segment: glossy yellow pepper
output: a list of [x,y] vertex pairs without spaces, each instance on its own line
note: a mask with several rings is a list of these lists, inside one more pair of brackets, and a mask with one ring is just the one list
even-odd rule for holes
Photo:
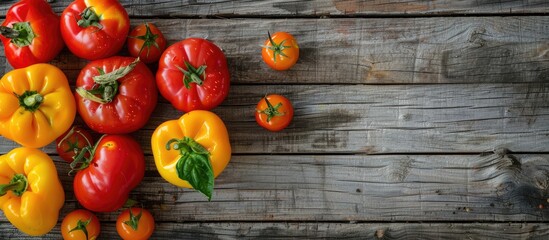
[[4,155],[0,156],[0,206],[6,217],[11,223],[21,231],[32,236],[38,236],[46,234],[57,224],[59,212],[64,203],[65,197],[63,188],[58,177],[55,165],[48,155],[37,149],[21,147],[15,149]]
[[25,68],[13,70],[4,75],[0,80],[0,134],[26,147],[39,148],[47,145],[70,128],[74,120],[76,112],[75,101],[65,75],[59,68],[49,64],[36,64]]
[[171,120],[163,123],[155,130],[151,139],[153,155],[155,160],[156,166],[161,176],[169,182],[180,187],[193,188],[203,193],[211,200],[211,196],[213,192],[214,180],[225,168],[230,160],[231,156],[231,147],[227,130],[222,120],[215,114],[208,111],[196,110],[185,114],[177,120]]

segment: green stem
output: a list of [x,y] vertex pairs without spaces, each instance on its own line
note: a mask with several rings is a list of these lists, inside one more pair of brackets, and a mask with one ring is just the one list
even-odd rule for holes
[[20,33],[18,31],[8,27],[4,26],[0,26],[0,34],[7,38],[9,38],[11,39],[19,37]]
[[[75,172],[85,169],[90,165],[93,160],[96,151],[98,146],[101,141],[106,135],[102,135],[98,141],[93,146],[89,145],[84,147],[79,151],[77,155],[74,156],[74,160],[71,164],[70,162],[71,171],[69,171],[69,176],[70,176]],[[90,153],[88,157],[86,157],[86,153]]]
[[204,83],[202,82],[205,81],[206,77],[205,71],[207,67],[205,64],[200,66],[196,68],[191,64],[187,61],[183,62],[185,63],[186,69],[184,69],[180,66],[176,66],[178,69],[184,73],[184,77],[183,81],[186,88],[190,90],[190,83],[195,83],[200,86]]
[[129,38],[133,38],[142,40],[144,42],[137,56],[140,56],[144,48],[147,48],[147,54],[146,56],[148,57],[150,52],[150,48],[153,46],[160,50],[160,46],[157,44],[156,39],[160,36],[157,34],[153,34],[151,30],[150,31],[149,23],[145,23],[146,31],[145,35],[137,36],[129,36]]
[[176,170],[179,178],[188,182],[193,188],[207,196],[209,201],[211,200],[214,184],[214,178],[213,167],[210,160],[210,152],[205,148],[193,139],[185,136],[183,139],[179,139],[175,138],[168,141],[166,145],[167,150],[173,149],[180,152],[180,157],[176,164]]
[[81,150],[78,145],[79,145],[78,138],[73,142],[69,141],[68,139],[75,134],[79,134],[85,140],[87,145],[85,146],[92,146],[92,144],[86,135],[84,134],[79,130],[75,130],[76,128],[74,125],[70,130],[59,142],[57,146],[59,149],[66,140],[69,147],[65,152],[66,153],[73,151],[76,154],[72,157],[74,161],[74,157],[78,155]]
[[23,47],[31,45],[33,40],[35,36],[34,32],[29,22],[18,22],[13,24],[11,28],[4,26],[0,26],[0,34],[7,38],[9,38],[12,40],[10,42],[14,44],[18,47]]
[[18,98],[20,106],[24,108],[25,110],[33,112],[36,111],[44,100],[44,98],[42,95],[35,91],[26,91],[21,95],[20,95],[15,94]]
[[70,230],[69,233],[75,231],[81,231],[85,233],[86,239],[89,239],[88,231],[87,230],[87,226],[91,223],[92,219],[92,217],[90,217],[87,221],[83,222],[80,218],[79,221],[78,219],[77,226]]
[[292,48],[292,46],[288,46],[284,45],[284,44],[286,40],[284,40],[278,44],[275,42],[274,41],[270,34],[270,32],[268,32],[268,35],[271,46],[263,46],[263,47],[273,51],[273,60],[276,64],[277,55],[282,55],[280,56],[289,57],[282,51],[288,48]]
[[15,174],[13,178],[11,180],[9,184],[6,184],[0,185],[0,196],[4,196],[8,192],[12,190],[15,195],[19,197],[23,195],[23,193],[27,190],[28,186],[28,181],[25,175],[21,174]]
[[137,215],[133,215],[133,212],[131,208],[129,209],[129,213],[130,219],[128,220],[123,223],[129,226],[135,231],[139,230],[138,229],[139,222],[141,217],[142,217],[143,210],[141,207],[139,214]]
[[102,69],[98,68],[100,74],[93,77],[95,84],[93,89],[87,90],[82,87],[78,87],[76,91],[80,96],[86,99],[103,104],[109,103],[113,101],[118,92],[119,84],[118,79],[125,77],[128,74],[135,68],[140,61],[137,57],[134,61],[127,66],[121,67],[111,72],[105,73]]
[[267,115],[267,122],[271,122],[269,121],[274,117],[279,116],[283,116],[286,114],[280,112],[279,109],[283,104],[281,103],[279,103],[275,106],[272,105],[268,99],[266,95],[264,98],[266,102],[267,106],[267,108],[263,110],[257,110],[259,113]]
[[98,16],[92,8],[94,8],[91,6],[89,7],[88,7],[80,14],[81,18],[77,23],[79,27],[86,28],[90,26],[94,26],[100,29],[104,27],[99,23],[100,21],[100,16]]

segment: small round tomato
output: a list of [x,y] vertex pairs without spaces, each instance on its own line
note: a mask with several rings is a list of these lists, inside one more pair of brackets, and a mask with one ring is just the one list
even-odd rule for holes
[[124,211],[119,215],[116,224],[116,228],[119,235],[122,239],[127,240],[144,240],[149,239],[153,232],[154,232],[155,224],[154,218],[148,210],[141,208],[131,208]]
[[150,23],[145,23],[139,25],[132,30],[129,34],[127,44],[130,55],[134,57],[138,57],[145,63],[151,63],[159,60],[160,56],[166,48],[166,40],[164,36],[158,28],[154,24]]
[[56,139],[56,148],[59,155],[62,159],[69,163],[70,163],[74,160],[74,156],[79,153],[81,149],[87,146],[93,146],[93,138],[91,134],[86,130],[80,127],[74,126],[62,135]]
[[65,216],[62,222],[61,227],[61,232],[64,240],[92,240],[97,239],[100,232],[100,223],[97,217],[92,213],[86,210],[82,209],[78,209],[73,211]]
[[279,131],[287,127],[290,123],[293,117],[294,111],[293,107],[290,101],[286,97],[279,95],[273,94],[265,97],[260,100],[256,107],[255,117],[258,124],[268,130],[273,131]]
[[265,41],[262,51],[262,57],[264,61],[267,65],[273,69],[278,70],[286,70],[292,67],[297,61],[299,57],[299,47],[297,42],[291,34],[284,32],[277,32],[272,35],[268,34],[270,38]]

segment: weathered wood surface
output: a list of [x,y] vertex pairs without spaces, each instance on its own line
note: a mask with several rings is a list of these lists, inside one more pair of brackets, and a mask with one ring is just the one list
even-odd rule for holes
[[[154,210],[153,214],[158,222],[158,237],[169,237],[186,229],[190,231],[187,236],[192,239],[208,234],[230,237],[231,231],[244,231],[248,225],[279,229],[282,233],[264,232],[273,236],[288,237],[299,232],[304,236],[316,237],[317,233],[304,231],[302,227],[285,227],[279,221],[302,221],[304,226],[317,226],[312,222],[441,221],[496,221],[500,222],[517,221],[548,221],[549,155],[526,154],[514,155],[498,149],[495,153],[487,153],[479,156],[471,155],[439,156],[427,155],[361,156],[272,156],[266,155],[234,156],[228,168],[217,180],[213,202],[205,202],[203,196],[193,191],[179,189],[163,181],[155,171],[151,157],[147,158],[147,176],[131,197],[143,203],[145,207]],[[320,224],[319,234],[329,230],[334,237],[359,237],[365,234],[371,235],[374,230],[367,228],[361,231],[348,224],[335,224],[333,229],[326,227],[334,224]],[[549,234],[545,228],[520,228],[510,227],[508,223],[490,224],[495,229],[511,238]],[[455,234],[459,231],[478,237],[480,229],[486,229],[485,235],[495,234],[481,225],[474,225],[469,232],[463,230],[458,223],[457,228],[424,230],[425,237],[438,237]],[[403,225],[394,229],[391,224],[373,224],[387,232],[387,237],[413,237],[422,231],[415,232]],[[104,224],[107,236],[113,236],[113,224],[118,213],[98,214]],[[71,186],[66,164],[55,158],[64,186]],[[66,191],[68,200],[62,211],[61,217],[78,206],[69,187]],[[0,238],[5,239],[16,232],[4,221],[1,225]],[[271,225],[256,225],[255,221],[277,221]],[[212,223],[208,229],[208,222],[229,222],[228,224]],[[199,232],[199,226],[204,226],[207,231]],[[50,236],[57,236],[58,226]],[[351,232],[361,235],[347,235]],[[242,225],[239,221],[249,222]]]
[[[133,134],[145,149],[147,165],[146,178],[131,195],[153,211],[158,224],[154,239],[378,239],[547,239],[549,235],[549,44],[549,2],[544,0],[416,1],[247,1],[135,1],[121,0],[132,18],[132,26],[145,22],[153,22],[164,32],[170,44],[188,37],[206,37],[223,48],[229,63],[233,86],[227,100],[214,111],[225,121],[230,133],[234,155],[227,169],[217,180],[213,202],[207,202],[202,195],[187,189],[179,189],[165,182],[156,171],[150,151],[150,135],[158,124],[182,115],[161,99],[149,123],[141,130]],[[271,70],[261,61],[260,50],[267,31],[288,31],[295,35],[301,46],[301,56],[297,65],[289,71],[279,72]],[[256,102],[267,93],[278,93],[290,97],[296,108],[296,116],[288,129],[278,133],[268,132],[257,126],[253,117]],[[43,149],[55,159],[67,196],[67,201],[60,218],[79,206],[74,197],[67,165],[59,159],[52,144]],[[72,83],[85,63],[65,50],[53,63],[63,69]],[[118,213],[98,214],[103,223],[103,239],[117,239],[114,223]],[[4,217],[0,213],[0,239],[26,239]],[[5,153],[17,146],[12,142],[0,137],[0,153]],[[0,48],[0,74],[11,70]],[[70,1],[59,0],[52,4],[56,12],[61,12]],[[60,239],[58,226],[43,239]],[[5,1],[0,6],[1,17],[14,1]]]
[[[433,221],[501,221],[549,221],[549,155],[527,154],[514,155],[499,150],[495,153],[487,153],[483,155],[431,155],[345,156],[330,155],[318,156],[276,156],[262,155],[234,156],[225,172],[217,180],[212,202],[206,201],[204,196],[192,190],[178,188],[164,181],[156,171],[152,157],[147,157],[146,177],[130,196],[153,211],[156,220],[160,222],[277,221],[329,222],[334,221]],[[56,157],[56,162],[66,193],[67,201],[62,211],[61,217],[79,206],[74,197],[68,166]],[[101,220],[115,222],[118,212],[98,214]],[[2,214],[0,221],[6,220]]]
[[[334,239],[348,240],[415,239],[421,240],[440,239],[494,239],[515,240],[519,239],[538,240],[546,240],[549,236],[549,225],[544,223],[508,223],[502,224],[480,223],[393,223],[386,224],[354,223],[281,223],[277,222],[271,223],[264,222],[260,223],[163,223],[157,224],[157,230],[151,239],[188,239],[199,240],[244,239]],[[0,237],[5,236],[6,239],[33,240],[37,238],[21,237],[19,232],[0,222]],[[110,224],[102,228],[102,233],[98,239],[102,239],[106,236],[116,236],[116,229]],[[43,238],[57,239],[60,234],[57,228]]]
[[[224,120],[228,128],[234,153],[241,154],[300,154],[359,153],[376,154],[399,153],[477,153],[500,147],[504,147],[516,152],[549,152],[549,83],[537,84],[470,84],[424,85],[273,85],[233,86],[227,99],[221,106],[213,110]],[[286,96],[293,101],[295,108],[295,116],[291,125],[283,132],[273,133],[264,130],[255,123],[254,113],[257,102],[265,93],[278,93]],[[158,105],[149,123],[141,130],[134,134],[141,143],[146,153],[150,153],[150,134],[162,121],[179,118],[183,113],[174,109],[163,99]],[[15,147],[15,143],[3,138],[0,141],[0,152],[6,152]],[[55,153],[54,144],[46,148],[47,153]]]
[[[173,19],[169,20],[153,19],[132,20],[133,25],[144,22],[153,22],[165,33],[170,44],[189,37],[206,37],[225,50],[234,84],[414,84],[437,83],[507,83],[546,82],[549,78],[549,16],[533,17],[507,17],[446,18],[442,21],[437,18],[330,19],[294,19],[290,20],[250,19],[217,20],[209,19]],[[266,39],[266,32],[283,31],[292,32],[300,43],[300,60],[290,71],[272,71],[261,59],[261,45]],[[70,79],[76,79],[81,68],[88,62],[78,59],[67,51],[52,63],[62,67]],[[0,64],[6,71],[11,68],[0,51]]]
[[[130,16],[135,17],[244,17],[248,16],[261,17],[324,17],[351,16],[355,17],[366,16],[392,15],[396,16],[407,15],[437,15],[494,14],[504,15],[511,14],[537,14],[549,12],[549,2],[542,0],[508,0],[504,1],[498,0],[469,0],[465,1],[445,0],[426,1],[418,0],[378,0],[374,1],[354,0],[325,0],[315,1],[303,0],[299,1],[279,0],[263,0],[259,1],[253,0],[235,1],[215,0],[211,1],[185,0],[181,1],[157,0],[120,0]],[[61,13],[72,0],[56,0],[51,4],[56,12]],[[4,1],[0,8],[0,12],[4,13],[15,0]]]

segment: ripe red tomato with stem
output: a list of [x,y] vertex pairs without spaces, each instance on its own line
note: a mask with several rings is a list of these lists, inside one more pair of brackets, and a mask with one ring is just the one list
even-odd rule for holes
[[294,66],[297,61],[299,57],[299,47],[294,37],[290,34],[286,32],[277,32],[272,35],[268,32],[268,38],[265,42],[263,46],[262,53],[262,57],[264,61],[267,65],[273,69],[278,70],[286,70]]
[[131,57],[125,57],[115,56],[109,58],[92,61],[82,69],[76,83],[76,92],[75,96],[78,112],[86,124],[93,130],[100,133],[115,134],[126,134],[137,130],[141,128],[146,124],[156,105],[158,96],[156,88],[154,76],[147,66],[138,60]]
[[61,33],[64,41],[71,52],[78,57],[90,60],[94,60],[106,58],[114,55],[120,51],[126,41],[130,26],[128,14],[122,5],[116,0],[75,0],[64,10],[61,16]]
[[207,40],[198,38],[189,38],[172,45],[165,50],[160,59],[158,69],[156,76],[157,85],[160,92],[176,109],[186,112],[194,110],[211,110],[222,102],[228,94],[230,83],[230,76],[225,56],[221,49],[211,42]]
[[70,163],[74,160],[74,158],[81,150],[83,148],[87,146],[93,146],[93,138],[89,131],[77,126],[73,126],[73,127],[56,139],[56,149],[60,157],[67,162]]
[[127,44],[128,50],[131,56],[135,57],[139,57],[144,63],[151,63],[159,60],[160,56],[166,48],[166,39],[162,33],[154,24],[150,23],[144,23],[137,26],[131,31],[128,37]]
[[279,131],[287,127],[291,122],[293,118],[294,112],[293,106],[289,100],[284,96],[275,94],[271,94],[266,96],[259,101],[256,107],[255,117],[258,124],[264,128],[271,131]]
[[[77,171],[73,183],[74,192],[77,200],[84,207],[89,210],[96,212],[111,212],[120,209],[128,200],[129,193],[142,181],[145,171],[145,160],[142,148],[138,142],[129,136],[123,135],[105,135],[92,147],[85,147],[70,165],[72,170],[71,173]],[[90,157],[85,157],[85,153],[90,153]]]

